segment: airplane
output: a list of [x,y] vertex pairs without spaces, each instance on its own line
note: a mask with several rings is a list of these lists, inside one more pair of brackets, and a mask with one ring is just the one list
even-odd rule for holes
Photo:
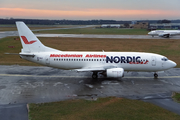
[[168,38],[171,36],[180,35],[180,30],[154,30],[150,32],[147,34],[153,36],[151,37],[157,36],[161,37]]
[[109,78],[120,78],[124,77],[124,71],[135,71],[150,72],[154,72],[154,77],[157,78],[158,76],[157,72],[166,70],[172,68],[176,66],[176,63],[170,60],[169,61],[167,57],[161,55],[152,53],[136,52],[103,52],[105,51],[99,52],[92,52],[84,51],[86,52],[66,51],[62,51],[48,47],[42,44],[40,41],[32,32],[26,25],[24,22],[16,22],[16,24],[20,38],[22,46],[21,52],[17,54],[23,59],[43,65],[56,68],[67,70],[74,70],[78,72],[85,72],[87,71],[92,72],[92,76],[93,80],[98,78],[98,74],[101,74]]

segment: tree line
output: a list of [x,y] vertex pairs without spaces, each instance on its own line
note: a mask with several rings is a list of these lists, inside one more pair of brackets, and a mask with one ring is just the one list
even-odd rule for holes
[[[37,19],[12,19],[14,18],[6,19],[1,19],[0,17],[0,24],[15,24],[16,21],[22,21],[26,23],[26,24],[43,25],[94,25],[111,24],[130,24],[133,22],[131,21],[124,21],[108,20],[53,20]],[[141,22],[158,23],[180,23],[180,20],[167,20],[163,19],[165,20],[142,20],[138,22]]]
[[16,21],[22,21],[26,23],[27,24],[43,25],[59,25],[57,24],[62,25],[93,25],[108,24],[120,24],[129,23],[130,25],[131,21],[124,21],[108,20],[49,20],[33,19],[0,19],[0,24],[15,24]]

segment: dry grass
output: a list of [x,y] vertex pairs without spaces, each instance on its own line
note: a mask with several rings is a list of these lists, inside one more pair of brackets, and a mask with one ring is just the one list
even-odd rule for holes
[[175,92],[173,94],[173,98],[175,101],[180,103],[180,91],[179,93]]
[[[94,38],[61,38],[58,37],[54,38],[39,38],[44,45],[64,51],[103,51],[101,50],[107,51],[111,51],[116,52],[114,51],[121,52],[126,51],[133,52],[131,51],[142,52],[147,52],[160,54],[165,56],[174,61],[178,64],[178,67],[180,67],[180,40],[159,39],[139,39],[141,40],[135,39],[112,39],[106,38],[108,39]],[[21,59],[20,60],[19,56],[11,55],[4,55],[5,52],[16,53],[20,52],[21,48],[21,45],[19,40],[14,40],[14,37],[7,37],[9,38],[4,38],[0,40],[0,64],[13,64],[28,65],[33,65],[29,62]],[[8,46],[15,46],[15,48],[8,48]],[[36,65],[36,64],[32,64],[34,65]]]
[[121,28],[123,29],[111,28],[103,28],[97,29],[93,27],[88,28],[90,27],[86,28],[83,28],[67,29],[51,30],[41,31],[41,33],[46,33],[50,34],[48,33],[55,34],[103,34],[108,35],[106,34],[113,35],[147,35],[148,31],[144,29],[125,29]]
[[65,120],[63,119],[70,120],[120,120],[118,119],[127,120],[145,120],[143,119],[149,120],[153,120],[151,119],[158,120],[162,120],[167,119],[176,120],[180,119],[180,116],[169,111],[154,105],[150,103],[143,102],[143,101],[114,98],[109,97],[107,98],[101,98],[96,101],[78,100],[72,100],[56,102],[52,103],[36,104],[30,104],[30,109],[29,118],[32,120]]

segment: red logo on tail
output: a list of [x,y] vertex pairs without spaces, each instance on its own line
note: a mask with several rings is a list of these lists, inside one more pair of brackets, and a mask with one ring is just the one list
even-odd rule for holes
[[21,36],[21,37],[23,40],[25,44],[31,44],[35,42],[36,42],[36,40],[32,41],[29,42],[25,36]]

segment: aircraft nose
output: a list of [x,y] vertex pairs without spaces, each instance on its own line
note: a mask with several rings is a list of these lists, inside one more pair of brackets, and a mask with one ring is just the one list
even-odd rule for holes
[[176,66],[177,64],[174,62],[170,60],[169,63],[171,65],[168,65],[172,68]]
[[151,35],[152,33],[153,32],[149,32],[148,35]]

